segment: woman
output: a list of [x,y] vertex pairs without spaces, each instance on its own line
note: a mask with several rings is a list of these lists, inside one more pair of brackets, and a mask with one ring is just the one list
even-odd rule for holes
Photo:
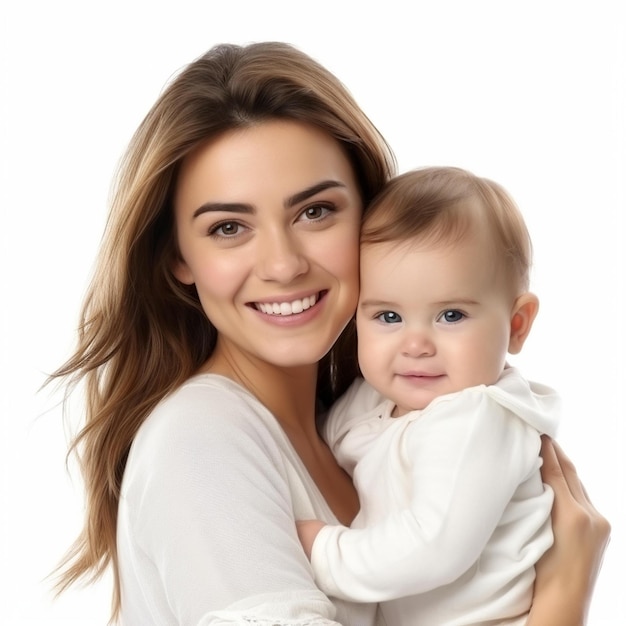
[[[166,89],[135,134],[122,166],[98,266],[84,306],[77,351],[55,375],[86,383],[87,419],[72,448],[80,454],[87,492],[87,523],[66,562],[61,589],[84,575],[98,575],[111,564],[115,582],[113,614],[129,624],[308,623],[375,624],[375,607],[331,601],[316,588],[295,530],[295,519],[313,518],[349,524],[359,508],[354,488],[317,433],[316,418],[357,376],[352,318],[358,291],[358,230],[363,209],[395,171],[394,160],[384,140],[336,78],[305,55],[284,44],[268,43],[246,46],[218,46],[187,67]],[[582,624],[608,534],[608,523],[590,506],[572,469],[548,442],[544,453],[547,477],[558,495],[554,516],[556,544],[540,564],[531,624]]]

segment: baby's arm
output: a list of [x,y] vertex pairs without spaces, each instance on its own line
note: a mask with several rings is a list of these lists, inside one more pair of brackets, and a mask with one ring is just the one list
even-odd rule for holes
[[296,522],[297,533],[306,555],[310,561],[313,544],[319,532],[326,524],[326,523],[319,520],[304,520]]
[[[385,471],[395,465],[399,480],[411,485],[406,504],[367,528],[355,529],[328,525],[305,531],[315,535],[311,559],[318,585],[329,595],[359,601],[383,601],[427,591],[453,581],[476,561],[499,522],[506,507],[518,486],[539,467],[538,455],[540,440],[536,431],[485,394],[476,392],[469,399],[471,403],[462,410],[452,404],[447,411],[424,415],[411,425],[398,449],[385,451],[387,457],[380,471]],[[535,516],[533,535],[546,521],[551,494],[542,493],[538,476],[540,505],[533,500],[525,503]],[[547,536],[542,547],[536,546],[536,559],[551,541]],[[402,489],[389,484],[390,492]],[[534,562],[528,552],[529,566]]]

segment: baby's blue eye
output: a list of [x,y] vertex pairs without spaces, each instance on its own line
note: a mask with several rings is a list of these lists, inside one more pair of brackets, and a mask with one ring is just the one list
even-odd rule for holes
[[446,310],[441,314],[440,319],[447,323],[455,323],[461,321],[466,315],[460,311],[456,310]]
[[386,311],[377,315],[376,318],[385,323],[388,324],[401,323],[402,319],[400,315],[392,311]]

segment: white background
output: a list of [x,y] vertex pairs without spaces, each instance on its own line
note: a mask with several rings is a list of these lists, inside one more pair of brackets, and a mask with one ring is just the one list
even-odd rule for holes
[[536,247],[533,287],[543,302],[538,320],[523,354],[514,361],[527,375],[560,389],[567,405],[559,439],[575,463],[597,507],[613,522],[613,536],[597,586],[590,626],[626,624],[624,589],[626,552],[624,399],[626,372],[624,363],[626,110],[626,31],[619,0],[422,2],[317,0],[313,2],[231,1],[22,2],[5,0],[0,10],[1,80],[0,102],[2,177],[0,183],[2,275],[1,554],[0,624],[106,624],[109,599],[108,580],[86,590],[74,590],[53,603],[43,579],[73,539],[81,523],[81,488],[75,473],[67,474],[64,465],[65,436],[57,396],[36,392],[44,377],[69,355],[80,303],[105,219],[110,179],[127,141],[171,74],[216,43],[275,39],[293,43],[337,73],[396,150],[401,171],[422,165],[455,164],[500,181],[516,198],[526,216]]

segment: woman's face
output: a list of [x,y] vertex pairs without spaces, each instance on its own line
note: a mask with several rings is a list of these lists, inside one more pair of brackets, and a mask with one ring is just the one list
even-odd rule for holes
[[175,275],[182,283],[195,284],[203,309],[219,333],[217,352],[226,350],[230,358],[249,358],[285,367],[315,364],[330,348],[354,312],[358,296],[358,256],[361,201],[353,170],[336,140],[314,127],[291,121],[277,120],[228,132],[202,145],[184,160],[178,179],[174,202],[178,242],[182,259],[175,268]]

